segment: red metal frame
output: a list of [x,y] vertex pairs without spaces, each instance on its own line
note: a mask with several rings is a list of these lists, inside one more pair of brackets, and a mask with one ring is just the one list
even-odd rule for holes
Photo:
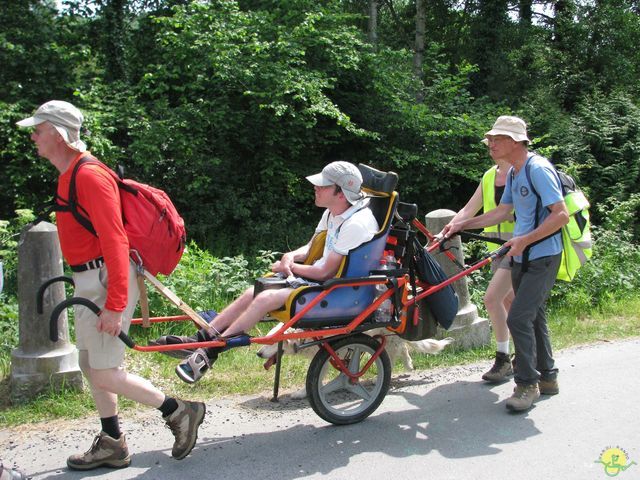
[[[386,278],[373,278],[365,280],[357,280],[353,282],[336,284],[322,291],[302,309],[291,318],[275,333],[262,337],[253,337],[249,339],[250,344],[274,344],[285,340],[302,339],[313,339],[318,340],[329,337],[350,334],[366,320],[381,304],[395,293],[396,289],[404,289],[409,281],[408,274],[397,278],[397,287],[389,289],[377,298],[364,310],[346,325],[323,329],[309,329],[287,332],[288,329],[292,328],[316,305],[320,302],[330,293],[338,288],[384,284],[388,283]],[[416,296],[401,303],[401,311],[406,312],[407,308],[428,296],[450,285],[465,276],[491,262],[496,256],[495,252],[473,265],[468,267],[439,284],[435,285],[430,285],[417,280],[417,288],[419,292]],[[144,346],[134,345],[134,349],[143,352],[155,351],[160,352],[175,350],[204,348],[211,347],[226,347],[226,340],[213,340],[206,342],[197,342],[184,344]],[[351,378],[357,378],[348,371],[327,342],[320,343],[331,355],[336,367]],[[154,323],[191,320],[187,314],[178,316],[158,317],[149,319]],[[431,241],[436,238],[417,220],[413,220],[412,225]],[[375,360],[384,347],[384,338],[382,345],[371,360]],[[427,249],[432,251],[439,247],[440,243],[436,242]],[[131,323],[137,325],[142,324],[142,319],[133,319]],[[444,251],[450,259],[456,260],[451,252]],[[360,375],[370,367],[369,363]]]
[[378,339],[380,343],[377,349],[366,364],[359,372],[353,373],[349,371],[348,367],[338,355],[328,342],[322,342],[321,346],[328,352],[331,357],[331,362],[332,366],[347,376],[352,384],[357,383],[357,380],[367,372],[371,366],[380,355],[384,349],[386,344],[386,339],[384,335],[377,335],[373,337]]

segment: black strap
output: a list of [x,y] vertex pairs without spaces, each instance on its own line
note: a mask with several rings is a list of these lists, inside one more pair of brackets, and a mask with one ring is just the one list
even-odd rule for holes
[[392,325],[396,326],[400,324],[398,313],[400,310],[401,305],[400,290],[398,287],[398,278],[389,278],[387,282],[391,283],[391,287],[394,289],[394,293],[391,298],[393,305],[393,312]]
[[33,227],[43,221],[48,221],[51,214],[55,211],[57,211],[57,205],[54,197],[47,202],[41,205],[37,210],[39,212],[36,217],[32,223]]
[[[536,196],[536,204],[534,226],[534,230],[538,228],[539,224],[539,212],[542,207],[542,200],[533,183],[530,173],[530,161],[534,155],[531,155],[527,160],[524,167],[527,181],[532,191]],[[556,235],[561,233],[561,228],[556,231],[528,245],[523,252],[522,272],[524,273],[528,271],[530,249],[544,241]],[[562,194],[562,185],[556,171],[556,178],[558,179]],[[511,180],[513,184],[514,172],[512,168],[511,173]],[[555,170],[552,166],[555,173]]]
[[[457,233],[462,237],[460,238],[475,239],[485,241],[501,245],[507,242],[507,240],[495,237],[491,237],[473,233],[468,231],[461,231]],[[441,250],[442,252],[442,247]]]
[[74,273],[79,273],[99,268],[104,265],[104,261],[103,257],[99,257],[83,264],[75,265],[71,265],[70,268]]
[[406,247],[406,254],[409,261],[409,273],[410,283],[412,290],[412,294],[414,298],[417,296],[416,279],[416,260],[415,256],[416,252],[416,248],[423,248],[417,239],[415,231],[410,230]]

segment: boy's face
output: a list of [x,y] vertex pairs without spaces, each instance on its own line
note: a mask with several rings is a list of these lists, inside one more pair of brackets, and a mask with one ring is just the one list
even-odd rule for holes
[[344,196],[340,190],[337,194],[336,191],[336,185],[333,184],[328,186],[314,186],[315,196],[315,202],[316,206],[324,208],[329,208],[333,206],[340,198],[344,198]]

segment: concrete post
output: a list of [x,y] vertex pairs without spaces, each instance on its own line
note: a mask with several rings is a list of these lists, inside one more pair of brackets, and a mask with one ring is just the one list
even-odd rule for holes
[[[439,337],[450,336],[456,339],[456,345],[464,348],[472,348],[489,344],[490,340],[490,329],[489,320],[478,317],[478,308],[470,302],[467,278],[463,278],[452,284],[459,298],[459,310],[451,328],[447,331],[440,329]],[[428,213],[425,217],[425,225],[430,232],[437,233],[454,217],[455,211],[440,209]],[[435,258],[442,267],[448,277],[458,273],[459,269],[443,252],[434,254]],[[448,243],[459,264],[464,264],[464,254],[462,245],[459,235]]]
[[62,259],[56,226],[43,221],[37,225],[22,231],[18,251],[19,346],[12,351],[11,372],[11,397],[13,404],[31,399],[49,387],[54,389],[69,388],[82,389],[82,376],[78,366],[78,354],[74,345],[70,343],[66,311],[59,317],[59,340],[54,343],[49,338],[49,321],[52,310],[65,298],[64,284],[60,282],[50,285],[45,293],[43,301],[43,314],[37,314],[36,305],[36,294],[40,286],[48,279],[63,275]]

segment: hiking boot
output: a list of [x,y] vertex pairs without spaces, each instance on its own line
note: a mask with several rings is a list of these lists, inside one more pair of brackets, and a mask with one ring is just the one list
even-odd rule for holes
[[555,395],[559,393],[559,387],[557,379],[549,379],[545,380],[541,378],[538,383],[540,394],[545,395]]
[[101,467],[120,468],[129,467],[131,460],[126,442],[125,436],[123,433],[118,440],[101,431],[95,438],[89,450],[83,454],[74,454],[67,459],[67,466],[73,470],[89,470]]
[[200,402],[193,402],[177,399],[178,406],[177,410],[167,417],[163,417],[174,436],[175,440],[172,450],[172,456],[179,460],[185,458],[191,451],[196,443],[198,430],[204,419],[206,408],[204,403]]
[[532,405],[535,400],[539,398],[540,392],[537,384],[526,385],[524,384],[517,384],[512,395],[506,402],[506,408],[513,411],[521,411],[528,410]]
[[500,352],[496,352],[495,361],[491,369],[482,375],[482,379],[492,383],[496,383],[506,381],[513,373],[512,362],[509,354]]

